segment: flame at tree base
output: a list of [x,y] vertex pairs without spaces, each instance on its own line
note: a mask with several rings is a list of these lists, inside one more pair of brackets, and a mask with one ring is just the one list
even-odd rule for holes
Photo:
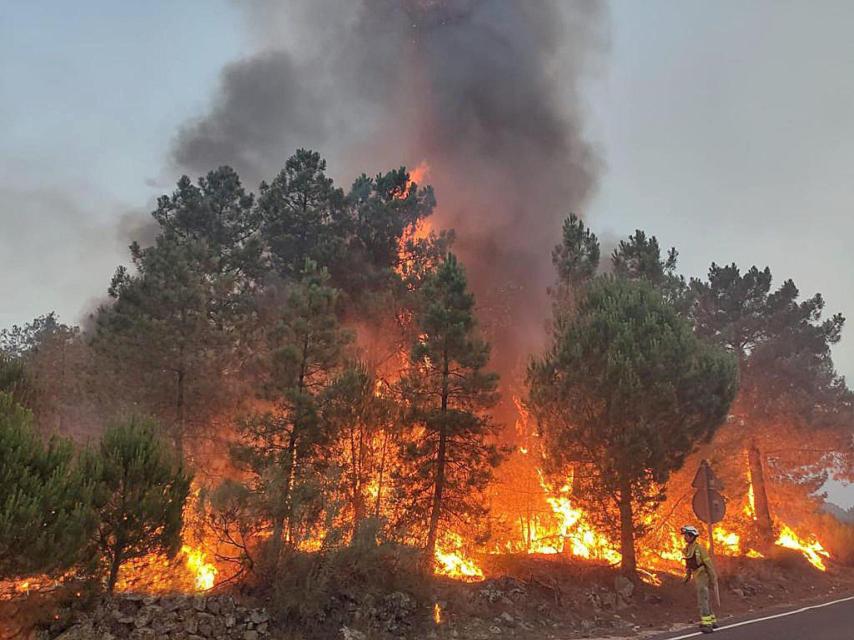
[[442,544],[437,545],[434,557],[434,574],[445,576],[467,582],[477,582],[484,579],[484,574],[481,568],[463,552],[463,542],[461,537],[454,533],[449,533],[444,536]]
[[207,591],[214,587],[216,578],[218,571],[214,565],[205,561],[206,556],[205,552],[200,549],[194,549],[187,545],[184,545],[181,550],[186,556],[185,565],[195,577],[194,580],[194,586],[197,591]]

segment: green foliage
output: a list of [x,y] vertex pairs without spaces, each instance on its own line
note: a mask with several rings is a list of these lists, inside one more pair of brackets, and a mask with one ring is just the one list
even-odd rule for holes
[[342,260],[350,227],[344,204],[343,190],[333,187],[333,180],[325,175],[326,163],[318,153],[299,148],[286,162],[285,166],[270,184],[261,183],[258,208],[263,221],[262,233],[270,252],[272,267],[284,279],[299,277],[307,259],[329,268]]
[[92,404],[88,389],[91,378],[91,355],[79,328],[61,323],[53,312],[36,318],[23,326],[14,325],[11,329],[0,332],[0,388],[12,393],[17,401],[32,411],[35,424],[40,432],[82,436],[92,417]]
[[575,214],[571,214],[563,223],[561,243],[555,247],[552,253],[552,261],[557,271],[559,284],[571,288],[579,287],[588,281],[596,274],[600,260],[600,245],[597,237]]
[[88,488],[74,462],[72,445],[67,441],[53,438],[44,444],[33,429],[31,414],[15,403],[11,396],[0,392],[0,580],[35,573],[57,573],[72,566],[78,561],[92,524]]
[[742,386],[733,408],[733,428],[722,431],[715,444],[724,474],[729,476],[729,485],[747,489],[744,449],[752,450],[755,464],[764,467],[764,475],[752,477],[757,511],[753,524],[760,543],[772,541],[775,516],[793,524],[804,518],[806,504],[817,506],[821,502],[809,496],[818,494],[829,476],[850,481],[854,472],[854,440],[851,435],[854,418],[854,396],[835,370],[830,349],[839,341],[845,318],[838,314],[823,319],[825,303],[820,293],[801,301],[797,286],[789,279],[775,289],[770,269],[753,267],[743,272],[734,264],[723,266],[712,264],[706,281],[690,281],[695,302],[691,310],[696,332],[721,345],[738,358]]
[[159,224],[164,235],[185,246],[204,244],[204,271],[211,277],[211,284],[217,285],[214,279],[223,280],[234,288],[220,294],[237,295],[263,274],[262,246],[258,232],[261,223],[260,214],[254,206],[254,195],[245,191],[236,172],[231,167],[223,166],[199,179],[196,187],[187,176],[182,175],[172,196],[161,196],[152,215]]
[[[401,264],[400,245],[406,231],[431,213],[435,203],[431,188],[420,188],[409,181],[409,173],[403,168],[370,178],[364,175],[357,178],[347,196],[326,174],[326,163],[317,152],[299,149],[270,184],[262,183],[258,203],[264,241],[269,250],[272,268],[285,280],[298,277],[306,261],[310,260],[329,271],[333,285],[346,294],[352,303],[359,304],[363,293],[394,285]],[[412,251],[430,249],[419,243],[411,246]]]
[[489,356],[489,345],[477,336],[474,312],[474,296],[469,292],[463,268],[452,253],[445,260],[428,279],[421,289],[422,307],[416,322],[420,333],[411,348],[408,370],[400,382],[400,392],[407,409],[407,420],[419,434],[405,440],[402,452],[403,467],[398,484],[399,498],[405,505],[402,523],[426,527],[426,551],[431,558],[441,531],[484,513],[482,494],[502,456],[489,438],[497,432],[487,410],[497,402],[497,374],[485,371]]
[[631,280],[642,279],[649,283],[670,303],[676,306],[681,313],[685,314],[690,303],[688,287],[683,276],[676,273],[678,253],[674,247],[669,250],[666,257],[662,257],[658,239],[654,236],[648,236],[641,230],[637,230],[627,240],[621,241],[613,253],[611,259],[614,273],[620,277]]
[[763,270],[754,267],[742,274],[735,264],[722,267],[712,263],[707,282],[692,280],[691,285],[697,299],[693,312],[697,333],[716,342],[736,355],[740,363],[742,382],[742,410],[749,406],[754,418],[784,416],[811,423],[833,422],[840,410],[844,419],[850,419],[851,395],[833,368],[831,347],[839,341],[844,323],[841,313],[822,320],[825,303],[820,293],[799,302],[799,291],[790,279],[772,292],[772,275],[767,267]]
[[135,242],[130,246],[135,273],[119,266],[109,290],[113,303],[100,309],[96,316],[96,332],[93,342],[103,383],[110,396],[123,398],[124,404],[106,401],[110,413],[142,406],[171,428],[176,443],[183,448],[185,433],[205,423],[232,398],[233,374],[244,359],[253,334],[255,313],[254,287],[263,273],[259,233],[260,217],[233,170],[225,166],[206,175],[196,187],[184,175],[172,196],[162,196],[152,215],[161,228],[153,246],[143,248]]
[[643,517],[663,497],[663,484],[699,441],[708,440],[724,419],[736,391],[736,362],[731,356],[696,339],[689,324],[646,282],[601,276],[590,283],[574,315],[558,318],[551,348],[529,367],[530,405],[546,440],[552,468],[565,474],[568,467],[574,470],[574,495],[589,505],[603,527],[616,535],[613,513],[619,510],[624,569],[634,572],[633,537],[644,532]]
[[93,503],[98,515],[98,525],[94,540],[95,547],[109,568],[108,587],[110,591],[114,588],[120,566],[128,560],[152,553],[176,554],[180,546],[184,504],[189,493],[190,477],[182,468],[182,464],[156,435],[156,425],[151,421],[132,418],[107,428],[97,448],[86,452],[83,462],[86,478],[94,484]]

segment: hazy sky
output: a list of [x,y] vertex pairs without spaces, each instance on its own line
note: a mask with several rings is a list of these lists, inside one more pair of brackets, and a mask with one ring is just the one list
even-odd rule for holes
[[[831,312],[840,311],[854,321],[854,253],[848,248],[854,225],[854,2],[840,1],[612,1],[608,49],[588,72],[585,100],[588,135],[604,161],[598,192],[585,216],[604,237],[621,237],[640,227],[680,250],[682,271],[689,275],[702,275],[711,261],[769,265],[778,279],[792,277],[805,295],[821,290]],[[103,295],[115,266],[125,260],[128,237],[156,196],[170,190],[175,178],[165,158],[178,126],[206,110],[223,65],[251,52],[253,45],[240,11],[227,0],[149,0],[145,2],[1,0],[0,15],[0,328],[55,309],[65,321],[75,322]],[[854,380],[854,326],[835,352],[839,370]],[[852,487],[833,497],[841,503],[854,503]]]

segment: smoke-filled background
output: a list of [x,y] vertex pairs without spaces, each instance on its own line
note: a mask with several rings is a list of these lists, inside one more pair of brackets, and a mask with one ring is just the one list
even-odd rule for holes
[[[680,249],[682,272],[702,276],[711,261],[770,265],[778,281],[792,276],[805,294],[824,292],[830,310],[854,316],[854,255],[848,247],[854,231],[854,149],[848,142],[854,134],[854,49],[851,45],[854,5],[846,2],[806,3],[657,0],[646,3],[481,1],[304,0],[237,2],[226,0],[130,3],[90,0],[69,13],[58,2],[5,3],[0,25],[0,327],[25,322],[54,308],[66,322],[79,322],[103,295],[116,264],[127,261],[127,241],[144,236],[155,196],[170,191],[181,171],[195,176],[225,162],[236,166],[249,189],[273,175],[298,145],[318,149],[329,161],[330,172],[344,188],[356,174],[427,162],[439,202],[436,225],[454,227],[481,306],[507,308],[503,328],[489,327],[501,370],[514,370],[541,333],[550,254],[561,218],[572,210],[582,213],[602,238],[620,238],[640,227]],[[854,340],[847,336],[834,354],[841,373],[854,374]]]
[[518,368],[534,345],[542,340],[547,306],[544,289],[551,277],[550,249],[567,212],[584,210],[597,183],[599,161],[585,138],[578,99],[580,74],[602,47],[606,21],[603,3],[591,1],[559,7],[555,2],[524,3],[513,0],[390,0],[277,2],[258,0],[243,6],[245,20],[259,48],[253,55],[226,66],[208,113],[181,126],[170,155],[177,168],[195,175],[222,164],[232,164],[251,185],[274,175],[289,154],[300,145],[317,149],[330,160],[332,174],[350,181],[358,173],[405,165],[428,167],[426,179],[435,186],[439,204],[433,226],[455,228],[458,239],[456,248],[466,264],[482,307],[497,311],[498,325],[491,327],[495,361],[505,375]]

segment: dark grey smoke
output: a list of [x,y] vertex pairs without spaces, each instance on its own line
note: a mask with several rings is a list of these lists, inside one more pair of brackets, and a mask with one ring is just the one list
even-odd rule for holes
[[457,249],[466,263],[481,307],[488,309],[489,326],[497,362],[504,373],[512,372],[542,338],[542,322],[549,309],[544,290],[552,279],[550,256],[563,218],[572,210],[581,214],[597,183],[598,160],[584,136],[579,95],[584,75],[603,45],[606,21],[601,3],[504,0],[366,0],[345,2],[322,0],[281,2],[258,0],[249,4],[245,17],[259,48],[258,54],[225,68],[211,111],[179,132],[172,155],[179,167],[197,174],[223,163],[234,165],[250,186],[273,175],[296,146],[313,147],[330,159],[330,168],[349,179],[359,172],[428,162],[439,205],[435,223],[457,229]]

